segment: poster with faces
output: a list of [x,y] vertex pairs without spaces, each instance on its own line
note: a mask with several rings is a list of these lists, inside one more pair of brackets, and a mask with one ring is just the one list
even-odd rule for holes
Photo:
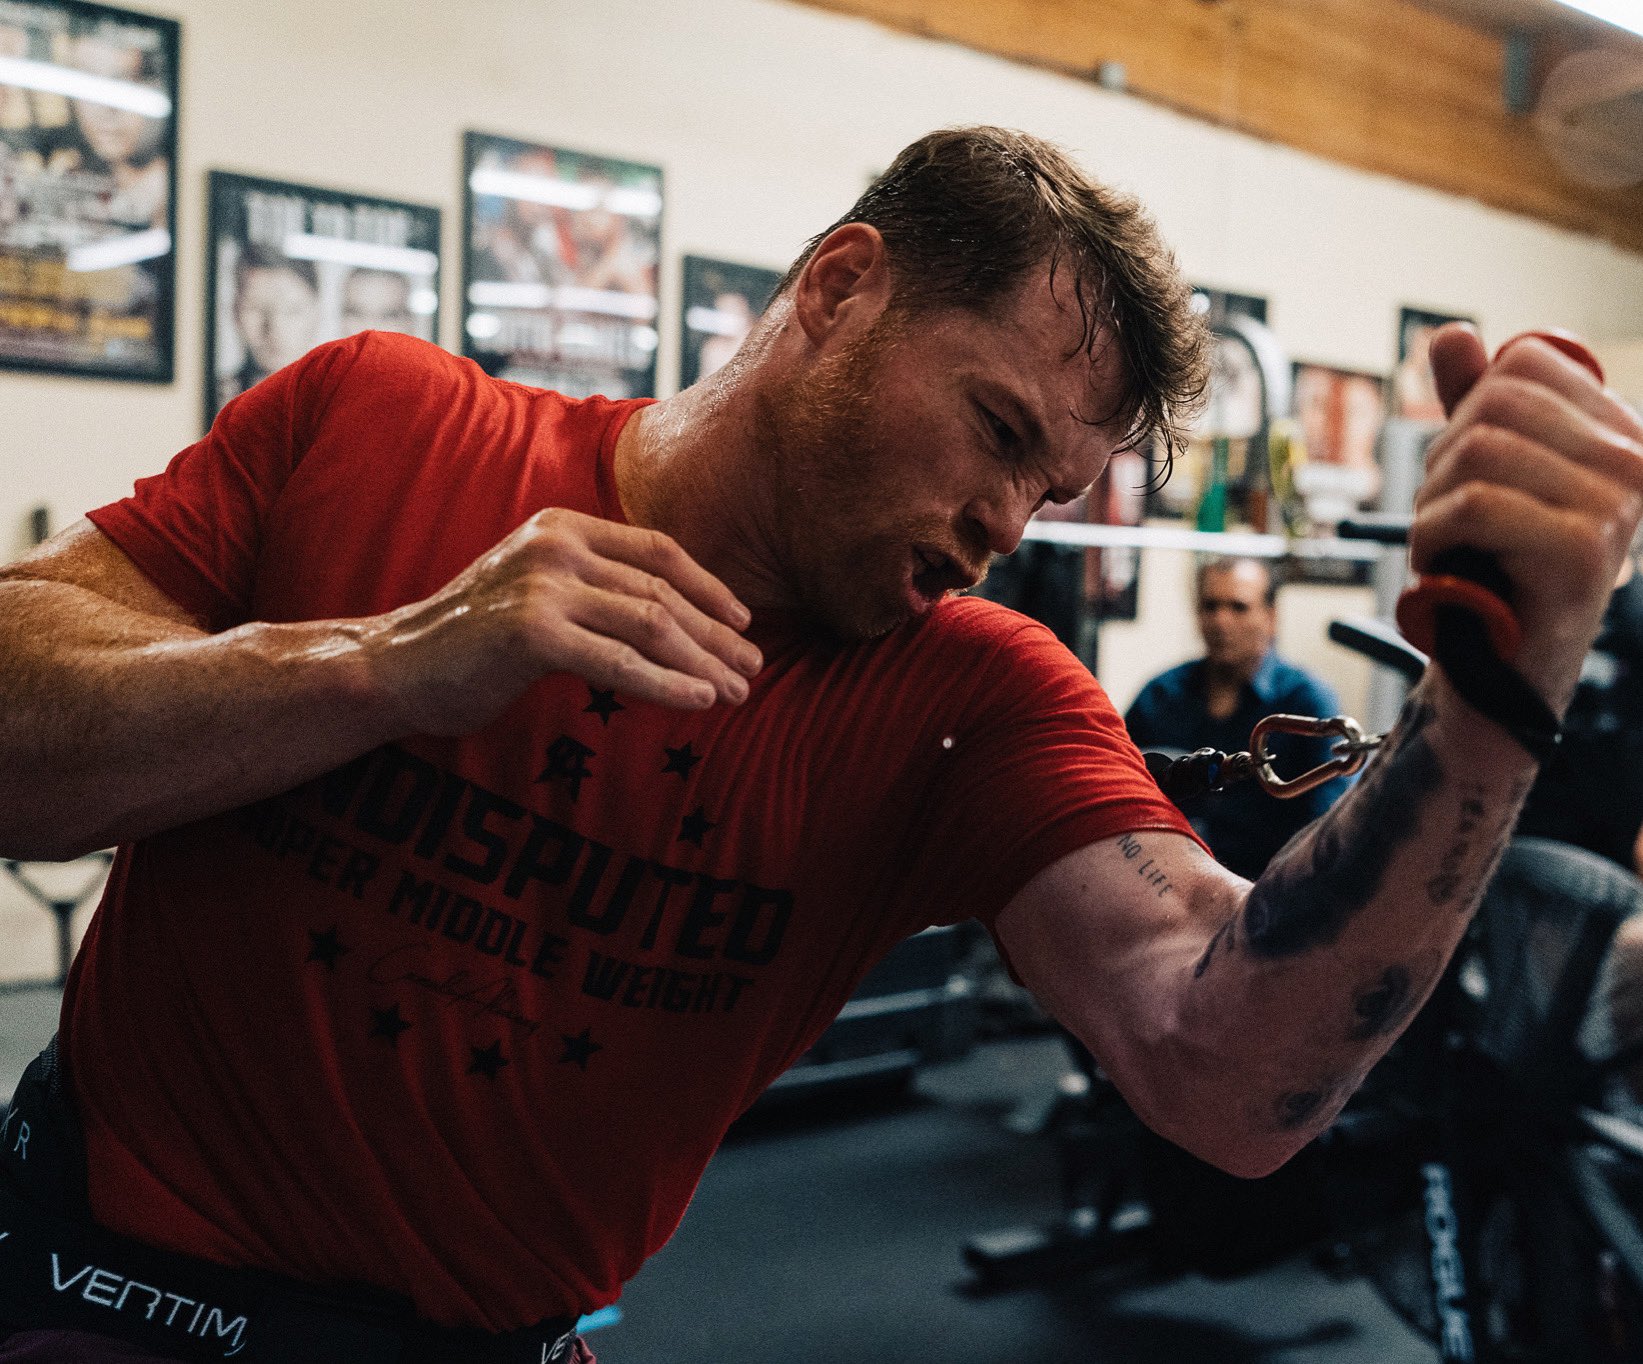
[[472,132],[466,135],[463,352],[495,376],[580,397],[600,394],[614,398],[655,395],[659,313],[657,289],[663,195],[659,167]]
[[175,154],[179,27],[174,21],[68,0],[0,0],[0,367],[168,383],[173,374]]
[[683,389],[721,369],[734,355],[768,303],[783,274],[779,271],[688,255],[683,258],[683,281],[679,387]]
[[[1301,524],[1311,536],[1330,536],[1339,522],[1357,512],[1378,506],[1383,479],[1377,451],[1380,433],[1385,419],[1385,381],[1378,375],[1307,362],[1295,362],[1293,369],[1289,478],[1302,515]],[[1363,584],[1370,581],[1372,565],[1358,561],[1305,558],[1290,572],[1293,580]]]
[[209,228],[205,413],[207,424],[227,401],[320,343],[368,330],[396,331],[432,341],[438,338],[440,213],[437,208],[213,171],[209,177]]
[[1292,393],[1293,414],[1304,455],[1293,475],[1297,491],[1306,504],[1309,522],[1325,531],[1355,511],[1376,506],[1382,480],[1375,449],[1384,417],[1384,381],[1376,375],[1299,361],[1294,366]]
[[1442,326],[1453,321],[1473,322],[1470,317],[1403,306],[1400,310],[1398,329],[1398,360],[1390,385],[1390,409],[1393,416],[1409,420],[1440,424],[1446,419],[1438,394],[1430,365],[1430,343],[1432,335]]
[[1249,458],[1251,443],[1263,438],[1269,416],[1258,359],[1237,328],[1242,320],[1264,326],[1268,319],[1267,299],[1205,286],[1193,286],[1191,307],[1211,331],[1212,343],[1210,384],[1205,406],[1184,447],[1167,467],[1161,450],[1151,452],[1146,511],[1148,516],[1179,518],[1192,516],[1209,474],[1213,443],[1218,439],[1226,442],[1228,512],[1234,522],[1247,520],[1249,494],[1262,483],[1257,466]]

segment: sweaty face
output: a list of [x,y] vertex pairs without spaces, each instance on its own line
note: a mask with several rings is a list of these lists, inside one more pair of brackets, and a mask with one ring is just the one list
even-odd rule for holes
[[1209,664],[1250,677],[1275,639],[1276,611],[1266,604],[1267,575],[1254,564],[1241,563],[1224,570],[1211,569],[1204,573],[1197,606],[1198,623]]
[[819,354],[797,381],[766,403],[760,414],[763,438],[779,468],[781,495],[775,511],[777,550],[786,579],[810,616],[846,640],[875,637],[927,611],[944,596],[978,583],[992,554],[1014,550],[1029,516],[1046,501],[1068,502],[1095,481],[1124,431],[1126,414],[1117,411],[1122,375],[1115,350],[1098,339],[1095,359],[1079,347],[1082,330],[1076,307],[1052,293],[1046,270],[985,317],[959,309],[883,314],[867,330]]

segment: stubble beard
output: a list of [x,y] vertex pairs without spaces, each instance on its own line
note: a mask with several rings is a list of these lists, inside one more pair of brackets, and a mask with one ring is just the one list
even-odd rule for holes
[[896,521],[864,531],[865,518],[883,510],[880,473],[894,453],[883,450],[874,432],[880,359],[897,332],[893,324],[880,323],[853,346],[812,369],[767,405],[761,416],[762,435],[778,469],[777,552],[782,572],[804,615],[822,632],[847,643],[877,638],[904,623],[911,615],[901,594],[899,575],[911,531],[904,538]]

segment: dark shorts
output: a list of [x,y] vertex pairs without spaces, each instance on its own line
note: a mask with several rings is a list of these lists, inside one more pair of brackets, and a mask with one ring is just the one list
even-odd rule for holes
[[[0,1339],[0,1364],[175,1364],[167,1358],[146,1353],[133,1346],[106,1337],[67,1331],[24,1331]],[[579,1337],[569,1364],[596,1364],[595,1357]]]

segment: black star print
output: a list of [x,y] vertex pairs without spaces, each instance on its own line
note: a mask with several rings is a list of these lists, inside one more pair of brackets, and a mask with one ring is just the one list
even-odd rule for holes
[[578,1036],[561,1035],[561,1039],[564,1044],[564,1051],[560,1059],[560,1064],[575,1064],[585,1072],[592,1055],[602,1049],[602,1044],[591,1041],[591,1028],[585,1028]]
[[401,1016],[397,1001],[388,1009],[371,1008],[372,1022],[370,1034],[371,1038],[382,1038],[395,1048],[402,1033],[413,1026]]
[[581,782],[592,775],[586,760],[595,755],[595,750],[568,736],[562,736],[548,747],[546,765],[536,781],[541,782],[564,780],[570,784],[572,800],[578,798]]
[[689,741],[681,748],[663,746],[668,757],[663,769],[663,774],[675,773],[686,779],[695,765],[701,761],[703,755],[695,754]]
[[308,930],[311,943],[306,962],[322,962],[328,970],[334,972],[338,958],[352,949],[340,943],[337,926],[322,932]]
[[479,1074],[494,1080],[501,1069],[511,1063],[502,1054],[500,1042],[494,1042],[485,1048],[470,1047],[472,1058],[467,1074],[472,1075]]
[[590,702],[584,709],[584,713],[592,713],[598,715],[602,724],[608,726],[611,715],[625,709],[616,699],[614,690],[601,690],[590,686]]
[[716,823],[707,819],[703,808],[699,806],[682,820],[678,840],[690,842],[699,848],[703,846],[703,838],[711,828],[716,827]]

